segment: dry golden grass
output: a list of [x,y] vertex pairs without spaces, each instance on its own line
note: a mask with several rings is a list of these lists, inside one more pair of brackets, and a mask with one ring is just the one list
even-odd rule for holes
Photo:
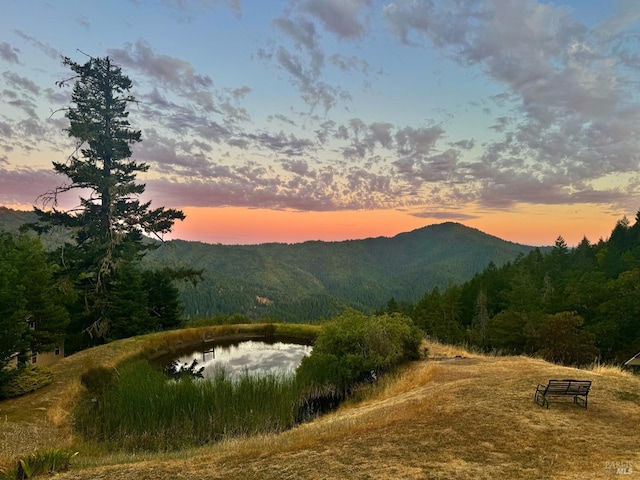
[[[416,362],[402,370],[392,381],[387,379],[377,388],[375,398],[356,404],[350,403],[331,414],[282,434],[239,439],[188,451],[140,455],[109,453],[73,439],[64,415],[50,413],[49,417],[62,419],[56,427],[45,414],[56,405],[69,405],[62,392],[70,392],[82,366],[82,358],[69,357],[59,368],[66,372],[66,380],[48,388],[50,403],[38,398],[38,393],[10,404],[0,403],[0,415],[7,411],[13,430],[9,433],[0,427],[0,452],[17,432],[28,447],[58,446],[65,442],[81,451],[72,471],[59,475],[59,479],[217,479],[232,478],[255,479],[507,479],[527,478],[584,479],[610,478],[617,461],[623,466],[631,465],[636,475],[640,474],[640,458],[638,420],[640,413],[640,378],[613,367],[597,367],[581,370],[555,365],[534,358],[484,356],[429,342],[430,356],[442,359]],[[552,378],[592,379],[593,387],[587,410],[568,403],[552,403],[549,409],[538,407],[532,400],[536,385]],[[102,351],[108,364],[132,350],[142,341],[133,339],[128,346],[111,345],[92,353],[81,352],[95,360]],[[32,404],[49,405],[35,421],[15,410],[30,410]],[[29,438],[35,434],[43,436],[38,442]]]

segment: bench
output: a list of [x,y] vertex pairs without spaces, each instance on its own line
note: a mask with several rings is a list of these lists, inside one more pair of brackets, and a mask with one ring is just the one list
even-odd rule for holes
[[534,397],[534,401],[539,405],[549,407],[549,402],[559,400],[563,398],[573,398],[573,403],[582,406],[586,409],[588,404],[588,396],[592,382],[589,380],[579,380],[568,379],[564,380],[549,380],[548,385],[538,384]]

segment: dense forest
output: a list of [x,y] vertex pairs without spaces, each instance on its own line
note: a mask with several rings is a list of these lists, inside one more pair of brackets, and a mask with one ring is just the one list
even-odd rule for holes
[[[429,334],[446,342],[465,342],[484,349],[512,353],[536,353],[552,361],[567,364],[582,364],[592,362],[597,358],[607,361],[623,362],[640,350],[640,212],[632,225],[626,217],[617,222],[608,240],[591,244],[585,237],[575,248],[569,248],[561,236],[550,251],[533,250],[500,267],[492,264],[466,282],[443,289],[436,287],[406,312]],[[400,308],[392,302],[390,310]]]
[[[335,316],[350,308],[370,313],[384,306],[391,296],[403,304],[417,302],[427,291],[463,282],[482,270],[491,262],[499,266],[521,254],[527,254],[533,247],[508,242],[456,223],[445,223],[426,227],[389,238],[384,237],[338,242],[311,241],[298,244],[222,245],[178,240],[155,244],[158,248],[147,251],[143,261],[144,267],[152,270],[189,268],[202,271],[202,279],[195,285],[189,282],[176,282],[185,317],[191,319],[221,315],[241,314],[253,320],[272,318],[289,322],[308,322]],[[35,217],[31,212],[19,212],[0,207],[0,228],[16,233],[22,223],[33,222]],[[61,242],[61,232],[52,232],[41,238],[45,246],[58,246]]]

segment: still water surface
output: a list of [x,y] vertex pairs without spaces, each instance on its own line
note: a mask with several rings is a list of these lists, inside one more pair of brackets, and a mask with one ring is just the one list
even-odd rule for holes
[[230,376],[238,376],[247,372],[251,374],[293,373],[300,364],[303,357],[311,354],[312,346],[280,342],[271,343],[251,340],[229,345],[217,345],[209,344],[205,347],[191,353],[180,356],[177,360],[179,364],[189,366],[196,359],[198,363],[198,368],[204,367],[203,374],[205,378],[213,378],[217,369],[222,367]]

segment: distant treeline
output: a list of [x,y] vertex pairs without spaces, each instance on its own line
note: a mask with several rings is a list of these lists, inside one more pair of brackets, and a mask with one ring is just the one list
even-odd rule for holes
[[623,362],[640,351],[640,212],[632,225],[626,217],[616,223],[609,239],[592,244],[585,238],[571,250],[560,236],[550,251],[533,250],[500,267],[492,263],[470,280],[444,289],[435,287],[414,305],[400,306],[392,300],[386,310],[404,310],[429,334],[445,342],[464,342],[489,350],[494,349],[509,353],[537,353],[552,361],[568,364],[581,364],[601,360]]
[[188,284],[179,285],[185,316],[192,318],[239,313],[252,319],[273,318],[290,322],[306,322],[332,317],[351,307],[368,314],[384,306],[391,296],[399,302],[415,303],[428,291],[464,281],[483,269],[491,262],[500,265],[530,251],[532,247],[507,242],[459,224],[446,223],[427,227],[393,237],[337,242],[314,241],[297,244],[271,244],[238,246],[206,244],[179,240],[168,242],[144,258],[151,269],[163,266],[203,269],[203,279],[195,286]]

